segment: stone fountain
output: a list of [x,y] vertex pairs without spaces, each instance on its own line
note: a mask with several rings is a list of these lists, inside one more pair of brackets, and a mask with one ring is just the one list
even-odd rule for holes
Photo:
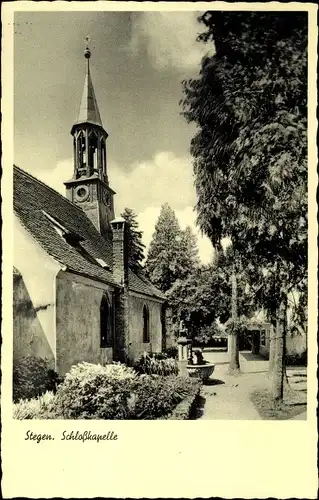
[[192,340],[188,337],[187,333],[188,333],[183,321],[181,320],[179,329],[178,348],[178,357],[179,371],[180,375],[194,377],[202,379],[204,381],[208,379],[214,372],[215,364],[208,363],[203,357],[201,349],[192,349]]

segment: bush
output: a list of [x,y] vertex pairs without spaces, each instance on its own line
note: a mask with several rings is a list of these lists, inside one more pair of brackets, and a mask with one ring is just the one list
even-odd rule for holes
[[55,412],[54,408],[55,396],[53,392],[47,392],[42,395],[36,398],[29,400],[21,400],[17,403],[13,405],[13,418],[21,420],[26,419],[39,419],[58,418]]
[[176,360],[171,358],[158,359],[155,355],[152,356],[145,354],[140,357],[140,359],[133,365],[136,372],[140,374],[157,375],[167,376],[172,375],[178,375],[178,366]]
[[64,381],[59,387],[56,396],[55,404],[57,412],[63,414],[64,418],[82,419],[123,419],[128,418],[130,411],[130,399],[132,391],[132,386],[135,379],[136,375],[133,369],[118,363],[105,366],[88,363],[83,362],[71,368],[70,372],[66,376]]
[[199,385],[198,380],[185,377],[178,377],[174,376],[166,377],[142,375],[140,378],[136,388],[132,419],[156,419],[169,414],[173,411],[177,404],[194,392],[194,387]]
[[14,361],[13,368],[13,401],[16,402],[22,399],[28,399],[36,397],[48,391],[52,391],[55,392],[58,384],[61,380],[56,372],[50,368],[49,360],[38,357],[27,356]]
[[227,322],[226,331],[227,335],[236,335],[239,337],[243,337],[248,334],[247,333],[248,331],[247,326],[247,322],[245,319],[239,318],[235,321],[231,320]]
[[286,354],[285,359],[286,365],[291,366],[307,366],[307,351],[303,351],[305,352],[299,353]]
[[177,346],[171,346],[166,349],[165,352],[168,358],[178,359],[178,350]]
[[200,387],[200,382],[196,379],[172,376],[146,375],[138,376],[133,369],[121,364],[115,364],[104,366],[87,363],[81,363],[72,367],[55,394],[51,392],[30,401],[21,401],[14,406],[14,418],[21,419],[53,418],[76,419],[156,419],[171,414],[179,403],[190,396]]

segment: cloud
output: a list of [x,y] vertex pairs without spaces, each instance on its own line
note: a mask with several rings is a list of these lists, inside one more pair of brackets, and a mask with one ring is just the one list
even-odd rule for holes
[[[149,161],[132,164],[128,171],[123,171],[117,164],[111,163],[108,167],[108,173],[110,185],[116,192],[115,203],[117,216],[126,207],[130,207],[139,212],[150,206],[159,207],[167,201],[176,211],[190,205],[195,205],[196,199],[193,177],[193,169],[190,157],[181,158],[176,156],[171,152],[159,152]],[[65,195],[65,187],[63,183],[71,178],[73,174],[73,159],[69,158],[59,162],[54,170],[39,170],[31,173],[61,194]]]
[[57,164],[56,168],[50,171],[46,170],[39,170],[35,172],[29,172],[34,176],[61,194],[65,196],[65,187],[63,183],[71,178],[73,174],[73,158],[63,160]]
[[[193,172],[190,158],[179,158],[171,152],[158,152],[151,161],[131,165],[130,171],[125,172],[114,164],[109,165],[109,175],[110,185],[116,192],[115,201],[116,215],[120,214],[126,206],[132,208],[137,214],[140,228],[143,233],[143,241],[147,248],[152,238],[154,228],[160,212],[161,206],[166,202],[174,209],[182,229],[189,225],[197,236],[199,253],[201,259],[205,264],[211,261],[213,253],[213,248],[208,238],[202,236],[196,225],[196,214],[193,208],[196,202],[196,196],[193,181]],[[45,170],[32,174],[63,195],[65,195],[65,187],[63,182],[71,178],[73,173],[73,160],[69,158],[59,162],[54,170],[49,171]]]
[[195,190],[193,180],[193,169],[190,157],[180,158],[176,156],[171,152],[159,152],[154,156],[152,160],[133,165],[129,172],[124,172],[119,169],[117,165],[110,165],[109,172],[110,184],[117,194],[115,199],[118,213],[128,206],[138,212],[143,210],[147,207],[153,206],[158,207],[166,202],[176,210],[184,208],[186,206],[195,204],[196,200]]
[[208,53],[213,54],[213,50],[211,46],[196,41],[198,34],[203,31],[203,25],[198,23],[197,18],[200,12],[145,12],[137,14],[133,17],[131,37],[129,45],[129,49],[133,55],[137,54],[144,48],[146,48],[151,63],[156,69],[173,68],[181,72],[198,69],[202,58]]

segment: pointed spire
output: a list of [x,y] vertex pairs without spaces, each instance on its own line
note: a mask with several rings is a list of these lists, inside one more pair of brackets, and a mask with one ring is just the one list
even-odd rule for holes
[[90,37],[86,37],[86,47],[84,53],[87,62],[86,65],[86,73],[83,93],[77,123],[91,123],[103,127],[102,122],[99,111],[92,81],[90,73],[90,68],[89,61],[91,56],[91,52],[88,46],[89,38]]

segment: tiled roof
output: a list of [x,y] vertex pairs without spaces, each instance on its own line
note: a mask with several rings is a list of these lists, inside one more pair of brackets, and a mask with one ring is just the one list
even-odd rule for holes
[[114,283],[111,272],[88,260],[75,248],[67,243],[58,233],[45,213],[55,219],[68,230],[73,231],[81,237],[81,246],[94,258],[101,258],[112,268],[112,247],[111,243],[102,238],[92,223],[81,209],[69,201],[61,195],[37,179],[17,167],[14,167],[14,210],[22,224],[48,254],[69,270],[109,283]]
[[129,273],[129,288],[137,292],[143,293],[149,295],[151,295],[160,299],[165,300],[166,298],[164,294],[159,290],[148,280],[143,276],[140,273],[138,276],[131,271]]
[[[112,242],[103,238],[81,208],[76,206],[60,194],[20,168],[14,166],[14,211],[25,228],[48,254],[69,270],[106,283],[115,284],[112,273]],[[137,275],[130,271],[129,276],[129,289],[165,300],[164,295],[158,290],[145,278]],[[74,233],[80,237],[80,244],[84,251],[79,251],[76,247],[71,245],[59,234],[54,225],[53,220],[58,222],[58,227],[62,227],[71,233]],[[101,259],[109,266],[110,270],[104,269],[94,259]]]

